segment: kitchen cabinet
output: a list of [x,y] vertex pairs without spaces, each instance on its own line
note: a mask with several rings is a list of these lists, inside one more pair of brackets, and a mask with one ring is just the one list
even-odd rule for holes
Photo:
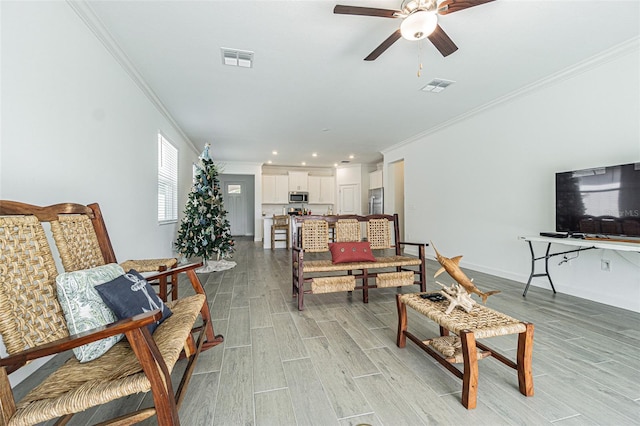
[[309,204],[335,204],[335,178],[332,176],[309,176],[308,179]]
[[288,185],[289,191],[297,191],[308,192],[308,172],[288,171]]
[[288,175],[262,175],[262,204],[288,204],[289,180]]
[[382,188],[383,186],[383,175],[382,170],[376,170],[376,171],[369,173],[369,189],[373,189]]

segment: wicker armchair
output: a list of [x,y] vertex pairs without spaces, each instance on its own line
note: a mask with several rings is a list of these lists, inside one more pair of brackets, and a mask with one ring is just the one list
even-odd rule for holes
[[[156,310],[126,319],[77,335],[70,335],[56,295],[55,279],[57,274],[51,250],[41,223],[51,217],[51,212],[66,206],[71,210],[78,210],[78,205],[58,205],[54,208],[31,206],[19,203],[0,201],[0,331],[9,356],[0,359],[0,424],[19,425],[33,424],[60,417],[63,425],[75,413],[132,394],[151,390],[155,406],[139,410],[117,419],[120,424],[130,424],[155,415],[159,425],[179,425],[178,411],[199,354],[205,345],[214,346],[222,342],[222,336],[214,336],[206,295],[194,269],[201,265],[184,266],[160,273],[157,277],[186,272],[196,294],[166,303],[174,314],[157,328],[152,337],[146,326],[160,318],[160,311]],[[98,359],[83,363],[71,358],[19,401],[15,401],[7,375],[17,370],[32,360],[60,353],[85,344],[122,333],[127,336]],[[181,356],[189,359],[179,386],[174,394],[170,375],[175,363]],[[14,210],[17,206],[22,210],[18,215]],[[199,316],[202,323],[196,326]]]
[[[73,271],[91,268],[109,263],[117,263],[116,257],[112,247],[100,208],[96,202],[87,206],[76,205],[79,211],[75,213],[61,211],[57,212],[57,220],[51,220],[51,228],[65,271]],[[177,265],[177,258],[166,258],[162,259],[150,259],[128,260],[120,264],[126,271],[134,269],[140,272],[161,272],[173,268]],[[173,274],[166,278],[161,278],[150,284],[159,286],[159,296],[165,302],[170,291],[173,300],[178,299],[178,288],[177,275]]]
[[[95,203],[86,206],[72,203],[65,203],[44,207],[40,207],[12,201],[2,201],[2,214],[36,214],[41,221],[50,222],[52,232],[64,269],[68,272],[92,268],[110,263],[118,263],[115,255],[99,205]],[[140,272],[161,272],[175,268],[178,262],[174,257],[163,259],[152,259],[130,260],[120,263],[125,271],[134,269]],[[174,300],[178,298],[178,285],[177,274],[170,274],[149,282],[159,287],[158,293],[160,298],[166,302],[169,292]]]

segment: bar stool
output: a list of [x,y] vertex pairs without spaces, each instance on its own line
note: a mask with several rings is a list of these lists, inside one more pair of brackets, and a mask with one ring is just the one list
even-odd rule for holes
[[[273,250],[275,247],[275,241],[286,241],[286,249],[289,250],[290,248],[290,227],[289,223],[290,217],[289,215],[273,215],[273,223],[271,227],[271,249]],[[283,238],[276,239],[276,236],[285,237]]]

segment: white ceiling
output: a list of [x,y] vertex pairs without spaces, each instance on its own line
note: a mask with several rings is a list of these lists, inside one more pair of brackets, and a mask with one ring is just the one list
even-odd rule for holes
[[[332,14],[335,4],[398,9],[402,0],[276,1],[90,1],[89,6],[182,130],[199,149],[210,141],[214,160],[225,161],[268,162],[280,165],[330,166],[355,155],[353,162],[369,163],[381,160],[380,151],[438,126],[630,40],[640,37],[640,1],[617,1],[549,0],[542,1],[500,0],[440,17],[439,23],[460,49],[444,59],[429,41],[413,42],[400,39],[375,61],[366,62],[362,59],[399,27],[400,19]],[[254,68],[248,69],[222,65],[220,47],[254,51]],[[457,82],[437,95],[419,90],[435,77]],[[423,65],[421,78],[416,75],[420,61]],[[612,84],[612,91],[623,89]]]

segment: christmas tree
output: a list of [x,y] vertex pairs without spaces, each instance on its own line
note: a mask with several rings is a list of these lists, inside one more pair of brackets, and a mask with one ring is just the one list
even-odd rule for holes
[[234,250],[234,242],[231,237],[229,222],[226,217],[227,212],[224,210],[223,199],[218,177],[218,170],[209,155],[209,144],[206,144],[203,152],[199,158],[200,162],[196,166],[197,170],[194,180],[194,184],[190,192],[184,211],[184,216],[182,220],[175,245],[177,252],[187,257],[201,257],[206,266],[199,272],[207,272],[226,269],[235,266],[235,262],[224,261]]

